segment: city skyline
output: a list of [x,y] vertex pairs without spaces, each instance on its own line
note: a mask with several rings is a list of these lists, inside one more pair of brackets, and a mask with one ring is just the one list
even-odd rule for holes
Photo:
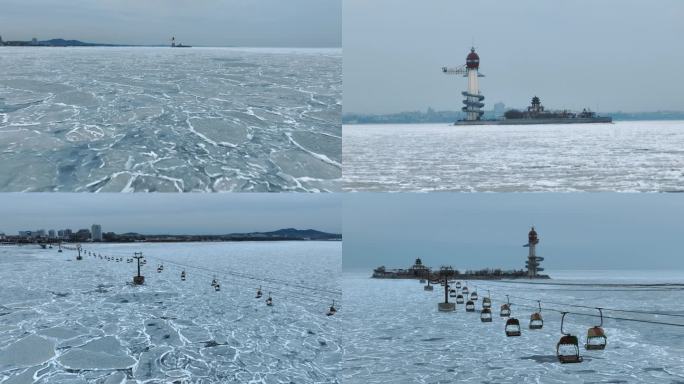
[[[184,233],[148,233],[128,232],[118,233],[111,231],[103,231],[101,225],[97,224],[93,224],[90,228],[62,228],[58,229],[52,228],[46,230],[42,228],[32,230],[26,229],[22,230],[18,230],[16,234],[8,233],[0,231],[0,240],[3,236],[8,238],[17,237],[21,237],[29,239],[68,239],[74,235],[85,233],[88,237],[94,241],[103,241],[103,235],[113,234],[118,235],[134,234],[146,236],[172,236],[176,235],[181,236],[212,236],[231,235],[261,233],[276,232],[283,230],[310,231],[308,230],[318,231],[314,228],[281,228],[271,231],[264,231],[242,232],[224,233],[208,234],[206,233],[189,235]],[[328,233],[332,235],[340,235],[340,233]]]

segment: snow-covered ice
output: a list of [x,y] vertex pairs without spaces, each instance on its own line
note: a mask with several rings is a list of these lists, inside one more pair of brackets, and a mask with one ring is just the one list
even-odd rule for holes
[[[684,383],[684,328],[604,319],[604,325],[609,344],[604,351],[588,351],[581,347],[584,362],[577,364],[560,364],[555,355],[556,344],[560,337],[560,314],[549,309],[566,310],[597,315],[597,310],[563,307],[549,303],[562,303],[643,311],[659,311],[677,314],[681,317],[656,316],[603,311],[606,316],[639,318],[684,324],[684,303],[682,299],[682,284],[677,288],[594,287],[559,285],[532,285],[521,282],[468,281],[470,291],[477,290],[479,297],[476,313],[466,313],[461,303],[453,313],[438,313],[437,303],[444,300],[444,292],[438,284],[432,293],[424,290],[417,280],[369,279],[369,273],[348,272],[343,275],[345,310],[339,313],[343,322],[344,346],[342,379],[344,383],[656,383]],[[553,284],[576,283],[595,284],[599,282],[614,284],[671,282],[684,283],[684,271],[643,272],[615,271],[564,271],[551,274]],[[505,337],[504,321],[498,314],[500,305],[505,301],[505,294],[542,301],[543,330],[528,330],[528,321],[536,302],[512,298],[512,316],[520,320],[522,331],[521,337]],[[596,318],[569,314],[565,321],[565,330],[577,335],[581,344],[585,341],[587,329],[600,321]],[[484,324],[479,318],[479,310],[487,289],[491,289],[493,322]]]
[[[108,261],[87,255],[78,262],[72,250],[40,249],[36,246],[0,246],[0,383],[163,383],[249,383],[336,383],[342,351],[339,316],[325,316],[332,298],[341,309],[339,278],[341,263],[341,242],[245,242],[241,243],[83,244],[87,251],[125,258],[122,262]],[[135,264],[125,262],[135,251],[142,251],[149,262],[143,267],[147,285],[135,286],[128,284],[135,272]],[[184,267],[176,264],[197,266],[186,269],[187,281],[181,281],[180,272]],[[222,289],[217,292],[209,285],[215,275]],[[162,274],[155,271],[160,260],[166,260]],[[265,299],[271,291],[274,307],[266,306]],[[255,293],[260,284],[265,296],[256,300]],[[313,291],[303,287],[318,287],[327,292]],[[263,281],[251,280],[258,275]]]
[[336,191],[340,189],[342,140],[341,136],[342,58],[340,49],[136,48],[58,48],[4,47],[0,59],[0,135],[0,191]]
[[343,189],[350,191],[479,191],[484,192],[539,191],[571,192],[576,191],[684,191],[684,121],[634,121],[609,124],[499,126],[456,126],[445,124],[374,125],[344,125],[343,130],[344,141],[343,154]]

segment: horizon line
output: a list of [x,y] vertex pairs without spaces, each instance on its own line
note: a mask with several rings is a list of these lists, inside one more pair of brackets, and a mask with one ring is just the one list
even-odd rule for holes
[[[342,113],[342,116],[360,115],[371,116],[386,116],[407,113],[427,113],[429,109],[433,109],[434,112],[439,113],[445,112],[450,113],[463,113],[462,111],[456,110],[439,110],[429,107],[426,109],[422,109],[408,110],[388,112],[354,112],[350,111]],[[641,110],[637,111],[615,110],[611,111],[609,110],[601,111],[601,113],[630,113],[634,114],[639,113],[680,113],[684,114],[684,109],[680,110]],[[488,109],[487,111],[493,111],[493,109]]]
[[[58,38],[41,39],[37,39],[37,42],[44,42],[54,40],[77,41],[86,44],[98,45],[104,47],[171,47],[170,43],[158,43],[152,44],[146,43],[140,44],[122,43],[100,42],[93,42],[80,40],[76,38],[70,38],[56,37]],[[191,47],[214,48],[296,48],[300,49],[304,48],[321,49],[335,49],[333,48],[341,49],[343,48],[341,44],[336,46],[294,46],[260,45],[204,45],[203,44],[188,46]],[[31,42],[33,38],[26,40],[9,39],[3,38],[2,42]]]

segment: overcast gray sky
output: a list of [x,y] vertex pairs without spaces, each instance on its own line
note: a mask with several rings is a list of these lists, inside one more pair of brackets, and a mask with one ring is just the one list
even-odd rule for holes
[[90,42],[128,44],[166,44],[173,35],[182,43],[193,45],[214,46],[322,47],[339,47],[341,43],[341,0],[107,0],[3,0],[0,4],[0,35],[6,40],[30,40],[33,36],[41,40],[55,38],[76,39]]
[[385,113],[410,110],[424,110],[429,106],[442,110],[461,110],[461,91],[466,89],[467,78],[442,75],[440,67],[462,65],[473,41],[481,58],[480,70],[486,75],[479,84],[488,110],[500,100],[510,107],[527,106],[532,96],[537,95],[547,107],[579,109],[586,107],[608,111],[684,110],[684,50],[681,45],[684,34],[684,2],[680,0],[527,0],[507,1],[485,0],[472,1],[456,0],[345,0],[343,6],[344,92],[344,113]]
[[69,228],[73,229],[88,228],[95,223],[101,224],[105,232],[112,231],[121,233],[130,231],[149,234],[173,233],[194,234],[220,234],[236,232],[269,231],[283,228],[314,229],[341,234],[341,195],[335,194],[266,193],[189,194],[122,194],[40,193],[36,194],[2,193],[0,197],[0,232],[15,234],[20,230],[53,229]]
[[540,238],[537,254],[546,258],[542,265],[548,270],[572,269],[684,269],[683,245],[684,231],[684,200],[680,194],[546,193],[461,194],[457,193],[401,194],[352,193],[345,195],[343,212],[344,238],[344,268],[370,270],[376,266],[409,267],[417,256],[432,267],[448,264],[460,269],[494,267],[522,269],[529,249],[523,248],[531,225],[535,225]]

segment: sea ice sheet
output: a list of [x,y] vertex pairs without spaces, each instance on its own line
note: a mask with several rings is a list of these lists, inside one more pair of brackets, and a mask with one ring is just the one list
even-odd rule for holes
[[[343,279],[345,310],[341,315],[345,337],[341,382],[348,383],[584,383],[678,383],[684,381],[684,336],[680,327],[651,325],[605,319],[604,326],[608,339],[608,347],[602,351],[580,351],[586,361],[579,364],[560,364],[555,355],[556,344],[560,335],[560,313],[542,309],[545,324],[541,330],[527,329],[529,317],[538,303],[511,298],[513,316],[520,320],[522,331],[521,337],[506,337],[504,330],[505,321],[498,314],[499,306],[506,301],[505,294],[541,300],[543,307],[597,314],[596,310],[558,307],[545,302],[564,303],[637,310],[659,311],[684,315],[684,304],[681,300],[682,289],[646,290],[577,287],[560,285],[538,286],[519,282],[469,281],[467,287],[478,292],[477,310],[481,309],[481,298],[491,291],[493,323],[482,323],[478,312],[466,314],[463,303],[458,305],[455,313],[441,313],[437,311],[437,303],[444,300],[444,291],[438,284],[432,292],[424,290],[417,280],[371,279],[368,273],[345,273]],[[602,271],[591,276],[585,271],[556,276],[554,283],[627,283],[637,281],[651,283],[663,281],[662,275],[673,276],[676,280],[670,282],[684,283],[682,272],[672,271],[646,274],[646,279],[628,275],[623,271]],[[584,342],[588,328],[598,323],[598,318],[568,315],[565,322],[565,330],[579,336],[580,343]],[[684,324],[681,318],[672,318],[636,315],[638,317]],[[609,313],[605,315],[624,317],[625,313]]]
[[[75,252],[70,250],[42,249],[35,245],[18,246],[0,246],[0,383],[32,383],[34,375],[38,383],[139,383],[146,382],[211,383],[240,382],[271,383],[286,382],[309,383],[337,383],[342,351],[339,317],[324,315],[333,298],[340,307],[341,242],[241,242],[235,243],[114,244],[83,245],[88,252],[124,258],[122,262],[108,261],[87,255],[80,261],[75,260]],[[128,284],[135,272],[135,265],[124,260],[141,250],[149,261],[143,268],[147,285],[136,287]],[[218,293],[209,285],[214,275],[219,279],[221,289]],[[300,286],[314,286],[337,294],[307,290]],[[261,284],[266,297],[255,299],[256,290]],[[272,293],[274,307],[265,306],[264,299]],[[156,273],[157,264],[166,262],[163,273]],[[179,275],[184,268],[188,279],[182,282]],[[262,276],[265,281],[253,280],[244,276]],[[189,269],[172,262],[199,267]],[[273,278],[290,284],[274,283]]]
[[344,141],[343,156],[343,189],[349,191],[446,191],[491,192],[531,191],[548,192],[603,191],[684,192],[684,121],[639,121],[608,124],[496,126],[456,126],[444,124],[374,125],[344,125],[343,130]]
[[147,191],[336,191],[340,190],[342,144],[341,131],[342,57],[339,49],[138,48],[59,48],[3,47],[0,59],[0,139],[0,191],[89,191],[94,192]]

